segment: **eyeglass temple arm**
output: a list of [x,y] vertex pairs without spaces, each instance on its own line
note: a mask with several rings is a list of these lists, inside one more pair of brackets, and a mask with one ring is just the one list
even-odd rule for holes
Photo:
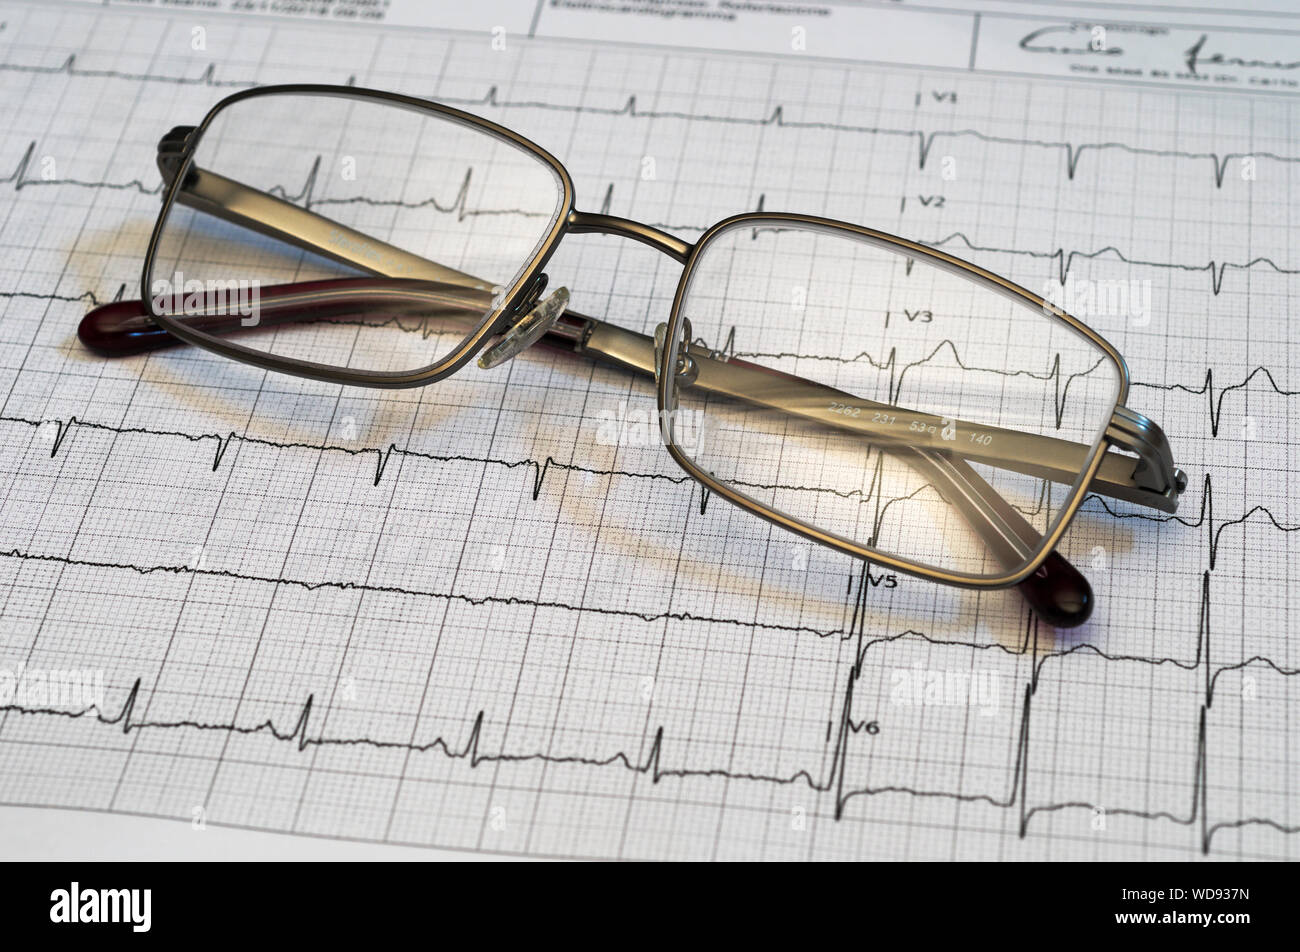
[[[260,288],[256,328],[322,320],[334,317],[378,315],[385,321],[400,321],[405,314],[417,319],[480,317],[491,306],[491,294],[411,279],[363,278],[306,281]],[[143,300],[120,300],[101,305],[88,312],[79,326],[78,337],[94,353],[108,357],[129,356],[185,343],[153,320]],[[253,329],[233,306],[185,316],[186,325],[213,336],[225,336]]]
[[267,193],[191,165],[184,186],[177,194],[177,203],[285,242],[324,258],[390,278],[420,279],[478,292],[492,292],[492,286],[472,276],[405,251]]
[[[688,343],[679,355],[678,371],[692,378],[691,386],[859,434],[882,446],[906,446],[938,452],[1069,485],[1083,469],[1093,447],[1053,437],[973,423],[868,400],[843,391]],[[1168,445],[1158,427],[1136,413],[1120,408],[1133,421],[1131,433],[1118,433],[1114,418],[1105,435],[1109,441],[1148,455],[1135,458],[1107,452],[1089,491],[1174,513],[1186,477],[1173,467]],[[642,371],[659,366],[649,337],[597,321],[578,349]],[[1154,432],[1145,445],[1138,437],[1145,427]]]

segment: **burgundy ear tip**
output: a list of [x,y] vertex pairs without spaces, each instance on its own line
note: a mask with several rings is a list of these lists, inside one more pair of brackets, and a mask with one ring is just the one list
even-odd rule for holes
[[112,305],[100,305],[90,310],[81,320],[78,327],[78,337],[84,346],[93,352],[102,356],[113,356],[117,352],[110,347],[114,337],[107,327],[106,310]]
[[166,333],[149,321],[139,301],[116,301],[93,307],[81,320],[78,327],[78,338],[86,348],[101,356],[114,357],[136,354],[157,346],[155,342],[157,335]]
[[1042,619],[1055,627],[1062,628],[1076,627],[1086,622],[1090,616],[1095,601],[1088,580],[1059,553],[1052,552],[1040,569],[1020,584],[1021,591]]

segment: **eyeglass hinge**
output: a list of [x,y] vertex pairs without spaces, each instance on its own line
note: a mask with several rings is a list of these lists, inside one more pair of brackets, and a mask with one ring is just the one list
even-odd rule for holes
[[157,153],[157,165],[165,183],[170,186],[186,156],[188,138],[195,130],[195,126],[177,126],[166,133],[159,142]]
[[1105,434],[1107,440],[1118,447],[1137,454],[1138,458],[1131,478],[1136,487],[1167,498],[1176,505],[1177,498],[1186,490],[1187,475],[1174,465],[1171,448],[1165,435],[1158,425],[1143,415],[1120,405],[1114,412]]

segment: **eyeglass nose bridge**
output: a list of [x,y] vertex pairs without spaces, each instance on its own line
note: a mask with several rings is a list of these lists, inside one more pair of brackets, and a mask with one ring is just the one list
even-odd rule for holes
[[693,248],[692,244],[651,225],[607,214],[582,212],[573,209],[566,219],[566,231],[571,234],[602,234],[626,238],[649,246],[667,255],[680,263],[685,264]]

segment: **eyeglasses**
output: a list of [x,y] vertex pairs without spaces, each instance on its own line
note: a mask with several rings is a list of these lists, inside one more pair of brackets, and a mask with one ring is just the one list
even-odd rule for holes
[[[197,126],[173,129],[159,144],[158,163],[167,187],[142,274],[143,300],[107,304],[86,315],[79,337],[94,352],[113,357],[186,342],[261,368],[341,384],[395,388],[434,384],[472,361],[490,370],[538,342],[655,379],[661,435],[672,457],[711,493],[829,548],[916,576],[972,588],[1018,587],[1042,618],[1060,627],[1081,624],[1093,608],[1089,583],[1055,549],[1088,492],[1173,513],[1186,482],[1159,427],[1127,407],[1128,369],[1111,344],[1062,309],[1001,277],[930,247],[859,226],[813,216],[759,212],[725,218],[691,244],[649,224],[574,210],[574,186],[564,166],[537,145],[490,121],[422,99],[349,87],[294,85],[256,88],[224,98]],[[547,294],[544,268],[565,234],[619,235],[651,246],[684,265],[668,320],[647,336],[569,310],[566,288]]]

